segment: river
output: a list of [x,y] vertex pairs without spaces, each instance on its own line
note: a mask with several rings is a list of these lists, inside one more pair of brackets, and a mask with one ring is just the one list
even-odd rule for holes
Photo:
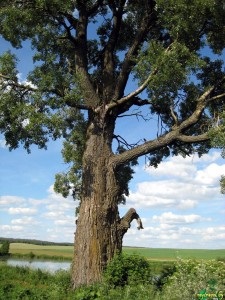
[[42,260],[35,260],[16,259],[10,258],[6,260],[6,264],[12,266],[16,266],[29,267],[35,269],[39,269],[53,273],[60,270],[69,270],[71,266],[71,262],[60,261]]

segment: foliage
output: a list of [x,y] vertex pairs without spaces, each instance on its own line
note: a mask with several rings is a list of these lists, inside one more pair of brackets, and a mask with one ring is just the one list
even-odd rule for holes
[[176,266],[174,264],[172,265],[165,265],[162,269],[160,273],[159,271],[159,275],[154,278],[154,284],[158,290],[162,290],[162,289],[167,282],[170,277],[174,274],[176,270]]
[[147,284],[151,282],[152,278],[151,273],[150,266],[147,260],[140,256],[135,255],[131,255],[117,254],[108,265],[106,270],[104,274],[105,282],[112,286],[123,286],[127,285],[132,284],[138,281],[141,284]]
[[[141,282],[138,275],[135,281],[131,281],[122,286],[121,285],[115,286],[114,282],[107,281],[102,283],[89,286],[84,286],[72,291],[70,283],[70,273],[65,271],[60,271],[54,274],[47,273],[40,270],[33,270],[28,268],[16,267],[1,265],[0,272],[0,299],[26,299],[73,300],[113,300],[117,299],[126,300],[156,300],[171,299],[175,300],[186,299],[184,300],[198,299],[197,295],[202,291],[209,293],[214,294],[220,291],[224,294],[225,274],[224,262],[212,260],[208,261],[182,260],[178,260],[176,266],[176,270],[168,274],[168,270],[166,267],[157,275],[162,278],[163,274],[167,273],[167,277],[164,277],[164,281],[159,288],[157,282]],[[143,274],[142,258],[132,257],[131,262],[139,262],[139,271]],[[157,274],[151,274],[153,277]]]
[[[33,51],[34,68],[24,81],[19,80],[17,66],[18,61],[13,53],[7,51],[0,58],[1,97],[0,108],[3,113],[0,117],[0,131],[4,133],[9,149],[14,149],[22,143],[29,152],[31,144],[35,144],[44,149],[49,139],[63,137],[65,141],[62,152],[65,162],[69,164],[69,171],[56,175],[55,189],[66,197],[71,191],[75,199],[79,198],[82,174],[82,157],[87,137],[86,130],[93,115],[102,108],[114,107],[109,111],[115,118],[137,106],[149,108],[152,118],[157,117],[161,123],[157,135],[165,134],[172,130],[174,125],[178,126],[196,111],[196,101],[212,84],[217,86],[209,96],[222,95],[225,87],[222,83],[224,74],[221,62],[210,57],[204,57],[201,51],[208,47],[210,54],[219,53],[224,49],[225,26],[223,1],[212,0],[146,1],[63,1],[24,1],[4,1],[1,5],[0,19],[1,23],[0,34],[16,48],[21,48],[24,40],[29,40]],[[203,143],[177,140],[156,150],[152,149],[141,151],[134,158],[149,153],[150,164],[157,166],[163,158],[171,154],[188,155],[196,151],[201,155],[211,147],[206,138]],[[212,127],[215,114],[223,108],[224,98],[222,102],[211,101],[205,104],[205,112],[193,123],[181,130],[190,136],[200,135]],[[134,75],[140,86],[146,82],[140,92],[145,89],[149,99],[141,98],[140,93],[123,102],[118,101],[124,94],[130,74]],[[123,169],[128,169],[128,181],[131,173],[128,157]],[[125,188],[120,189],[127,193],[127,182]],[[85,10],[87,19],[81,16]],[[82,20],[85,30],[79,25]]]
[[66,294],[70,287],[70,275],[68,272],[60,271],[53,275],[54,274],[47,273],[40,270],[33,270],[28,268],[16,267],[11,267],[3,265],[0,270],[0,299],[39,299],[62,299],[61,296]]
[[202,290],[210,294],[215,294],[220,291],[224,291],[225,281],[225,266],[224,262],[213,260],[209,261],[181,260],[178,260],[176,266],[176,272],[172,276],[168,278],[166,283],[163,288],[162,293],[163,297],[159,299],[171,299],[175,300],[184,299],[188,300],[189,299],[197,298],[197,294],[199,294]]
[[1,256],[5,255],[8,255],[9,253],[10,243],[7,241],[3,241],[1,246],[0,249],[0,256],[3,255]]
[[[80,193],[82,173],[82,160],[85,144],[85,136],[87,128],[87,122],[82,114],[78,114],[75,118],[73,114],[73,110],[71,110],[67,118],[67,122],[70,123],[70,127],[71,131],[65,134],[65,140],[63,146],[62,154],[65,163],[70,164],[69,172],[56,174],[54,188],[56,192],[61,193],[65,198],[72,192],[73,199],[80,199]],[[74,125],[74,118],[76,119],[76,123]]]

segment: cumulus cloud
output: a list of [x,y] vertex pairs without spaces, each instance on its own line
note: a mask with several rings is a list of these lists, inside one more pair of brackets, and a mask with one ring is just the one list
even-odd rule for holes
[[[140,165],[136,170],[142,179],[136,186],[132,186],[126,205],[121,208],[121,216],[131,207],[136,208],[143,222],[144,230],[137,230],[137,225],[134,220],[124,239],[124,245],[151,247],[198,248],[224,248],[225,226],[221,225],[224,218],[224,208],[223,199],[220,194],[219,181],[221,172],[225,174],[224,161],[219,161],[220,155],[217,151],[199,158],[195,156],[184,159],[180,157],[172,157],[161,163],[157,169],[151,168],[143,169]],[[6,236],[15,237],[15,231],[17,237],[33,238],[54,241],[73,241],[75,226],[75,209],[78,203],[70,197],[65,199],[59,194],[54,193],[53,186],[50,186],[44,199],[24,198],[9,195],[0,197],[0,206],[4,214],[4,218],[0,217],[1,222],[0,231]]]
[[11,214],[25,214],[27,215],[34,214],[38,211],[34,208],[24,207],[11,207],[8,209],[8,213]]
[[159,216],[154,215],[153,217],[153,221],[156,221],[161,223],[170,224],[176,224],[189,223],[189,224],[198,222],[204,219],[199,215],[194,214],[186,215],[178,215],[171,212],[166,212]]
[[175,156],[177,157],[172,157],[168,160],[163,162],[156,168],[151,167],[145,168],[146,172],[154,176],[167,176],[180,177],[184,178],[188,181],[190,179],[190,175],[196,172],[197,169],[190,157],[186,159],[180,156]]
[[72,243],[75,229],[75,208],[78,203],[73,200],[72,197],[65,198],[60,195],[55,193],[51,185],[47,192],[47,197],[42,199],[27,198],[23,198],[12,196],[0,196],[0,206],[5,210],[5,216],[0,218],[3,224],[0,228],[4,234],[4,236],[11,237],[15,237],[15,232],[19,232],[16,237],[25,238],[33,238],[54,241],[68,241]]
[[[221,175],[217,173],[218,170],[224,172],[225,168],[225,164],[221,165],[214,163],[216,161],[221,157],[220,153],[216,151],[210,154],[206,154],[201,157],[200,158],[196,155],[189,157],[184,158],[181,156],[174,156],[164,161],[156,168],[150,167],[144,168],[145,171],[152,176],[163,176],[177,178],[184,180],[182,181],[187,181],[192,180],[196,177],[199,172],[204,172],[210,177],[215,177],[216,175],[218,179]],[[209,171],[213,171],[212,173]],[[208,182],[205,183],[208,184]]]
[[61,219],[55,220],[54,224],[55,223],[57,225],[69,226],[70,228],[72,225],[73,229],[74,227],[75,222],[74,217],[68,215],[66,216],[65,216]]
[[181,224],[171,224],[159,223],[159,226],[146,226],[145,229],[140,232],[134,229],[129,229],[124,239],[124,245],[136,245],[144,247],[149,247],[158,248],[162,247],[171,248],[205,248],[209,249],[224,248],[225,227],[221,226],[207,227],[208,226],[197,228],[199,227],[194,227],[194,224],[187,223]]
[[138,182],[136,191],[131,190],[130,195],[127,199],[127,203],[139,207],[160,207],[167,208],[171,207],[181,209],[188,209],[196,207],[200,201],[205,201],[215,199],[220,194],[219,182],[221,174],[225,174],[225,164],[220,165],[214,161],[220,156],[217,152],[210,155],[203,155],[202,160],[199,158],[184,158],[180,156],[170,158],[164,162],[161,163],[157,169],[150,167],[145,169],[146,173],[149,174],[149,181]]
[[0,206],[10,206],[16,204],[20,204],[25,203],[25,199],[21,197],[13,196],[0,196]]
[[213,199],[219,191],[219,187],[201,186],[198,185],[194,182],[190,183],[179,181],[179,182],[172,179],[170,180],[163,180],[143,182],[138,184],[135,192],[131,191],[127,201],[130,205],[134,205],[138,207],[165,207],[163,208],[174,207],[184,209],[192,208],[196,206],[198,201],[202,200]]
[[219,179],[221,175],[225,174],[225,164],[223,165],[219,165],[215,163],[212,163],[204,169],[202,170],[197,171],[196,174],[195,179],[197,183],[204,184],[213,185],[217,184]]
[[220,193],[219,181],[222,174],[225,174],[225,164],[218,151],[214,151],[201,157],[195,156],[184,158],[180,156],[176,157],[171,157],[161,163],[157,169],[151,167],[142,169],[146,173],[145,180],[136,184],[136,189],[132,188],[128,198],[126,207],[132,206],[137,209],[140,216],[145,218],[144,226],[144,230],[138,232],[133,224],[125,236],[123,244],[130,245],[134,244],[146,247],[208,248],[224,248],[225,227],[217,224],[224,224],[223,218],[224,210],[223,197]]
[[32,225],[37,224],[37,221],[34,221],[36,220],[32,217],[25,216],[25,217],[17,219],[13,219],[11,222],[11,224],[16,225]]
[[15,233],[13,232],[16,232],[23,231],[24,227],[23,226],[13,225],[0,225],[0,228],[1,232],[8,236],[8,235],[11,236],[13,236],[11,235]]

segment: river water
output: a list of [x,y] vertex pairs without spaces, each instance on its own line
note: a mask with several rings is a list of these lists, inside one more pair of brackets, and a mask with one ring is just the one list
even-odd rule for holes
[[71,266],[71,262],[60,261],[40,260],[33,260],[15,259],[11,258],[6,260],[6,264],[12,266],[18,266],[27,267],[35,269],[39,269],[53,273],[60,270],[69,270]]

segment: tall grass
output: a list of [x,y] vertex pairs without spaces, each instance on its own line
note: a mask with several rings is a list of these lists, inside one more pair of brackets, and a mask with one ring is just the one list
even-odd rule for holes
[[69,272],[60,271],[54,274],[54,275],[47,272],[44,272],[39,269],[37,270],[33,270],[26,267],[14,267],[3,265],[0,268],[0,300],[33,299],[68,299],[61,295],[67,295],[68,291],[70,291],[70,276]]
[[16,300],[20,299],[25,300],[41,299],[56,300],[149,300],[179,300],[208,299],[205,295],[209,294],[220,300],[225,296],[225,263],[221,261],[209,260],[210,261],[182,260],[177,260],[175,265],[163,268],[160,273],[156,275],[151,268],[151,264],[143,258],[136,256],[127,256],[122,255],[114,259],[106,271],[103,281],[99,284],[72,290],[70,283],[70,272],[62,271],[52,274],[38,270],[32,270],[28,268],[16,267],[12,267],[4,265],[0,265],[0,300]]

